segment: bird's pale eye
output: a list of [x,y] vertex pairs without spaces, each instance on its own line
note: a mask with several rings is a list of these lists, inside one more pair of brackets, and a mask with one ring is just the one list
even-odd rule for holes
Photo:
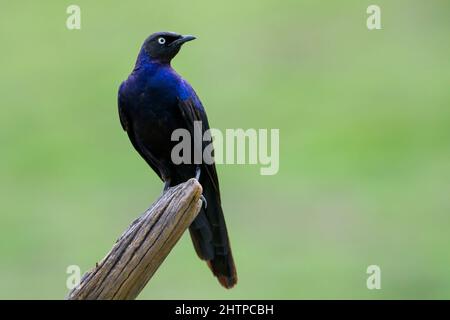
[[161,37],[159,38],[158,39],[158,43],[162,45],[166,43],[166,39],[162,37]]

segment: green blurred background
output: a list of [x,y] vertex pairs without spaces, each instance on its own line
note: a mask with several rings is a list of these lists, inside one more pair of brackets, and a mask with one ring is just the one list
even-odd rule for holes
[[[228,292],[220,287],[204,263],[197,258],[186,233],[140,296],[144,299],[189,298],[289,298],[372,298],[450,298],[450,58],[450,3],[446,1],[299,1],[254,0],[248,1],[3,1],[0,12],[0,144],[0,298],[59,299],[66,295],[67,265],[78,264],[84,272],[100,261],[123,230],[160,195],[162,184],[131,146],[118,121],[116,98],[118,85],[132,70],[141,43],[151,32],[169,30],[197,35],[199,39],[185,46],[172,65],[193,85],[206,106],[211,124],[217,128],[280,128],[280,172],[273,176],[260,176],[258,166],[226,165],[218,166],[224,207],[239,275],[239,285]],[[366,28],[366,8],[375,2],[382,8],[382,30],[370,31]],[[382,269],[382,290],[366,289],[366,268],[374,263]],[[81,30],[66,30],[66,7],[72,3],[81,6]]]

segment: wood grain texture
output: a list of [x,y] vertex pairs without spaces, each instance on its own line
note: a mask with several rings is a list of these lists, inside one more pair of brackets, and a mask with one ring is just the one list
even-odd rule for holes
[[135,299],[148,282],[197,215],[201,207],[202,202],[200,198],[202,191],[201,185],[194,178],[186,182],[169,189],[142,215],[132,223],[117,241],[104,259],[82,277],[80,284],[69,292],[67,299],[72,300],[90,300]]

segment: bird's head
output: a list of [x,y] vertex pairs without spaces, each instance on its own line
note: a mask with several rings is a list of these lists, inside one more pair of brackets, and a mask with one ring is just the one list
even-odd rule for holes
[[169,63],[176,56],[180,49],[183,44],[189,41],[196,39],[194,36],[188,35],[181,35],[176,33],[170,32],[158,32],[149,36],[145,41],[143,45],[143,48],[145,52],[152,60],[157,61],[164,63]]

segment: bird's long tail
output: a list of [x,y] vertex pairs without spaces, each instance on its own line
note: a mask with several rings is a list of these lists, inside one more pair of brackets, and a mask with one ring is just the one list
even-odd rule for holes
[[203,188],[203,194],[207,201],[207,208],[202,208],[197,217],[191,225],[189,230],[196,251],[198,255],[202,260],[206,260],[213,274],[217,277],[220,284],[226,288],[232,288],[237,282],[237,275],[229,241],[227,230],[219,198],[207,188]]

